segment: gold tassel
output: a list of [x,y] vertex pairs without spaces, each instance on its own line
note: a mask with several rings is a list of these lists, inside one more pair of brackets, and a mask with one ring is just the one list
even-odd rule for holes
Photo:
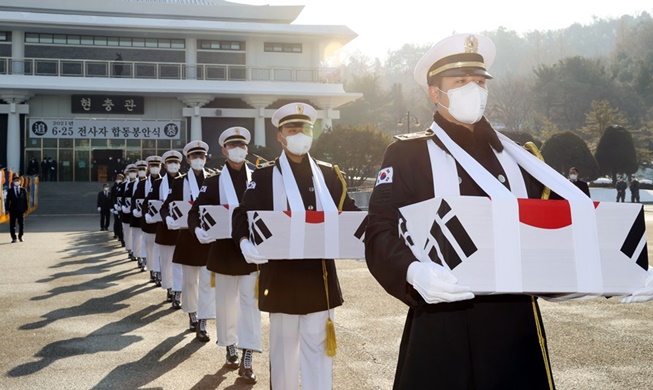
[[215,273],[213,272],[211,272],[210,287],[213,288],[215,287]]
[[336,356],[337,343],[335,331],[335,326],[329,315],[326,325],[326,350],[327,356],[332,357]]
[[[525,143],[523,147],[527,150],[532,154],[542,161],[544,161],[544,158],[540,151],[534,143],[529,141]],[[541,199],[546,200],[548,200],[551,192],[549,188],[545,186],[542,193],[541,198]]]

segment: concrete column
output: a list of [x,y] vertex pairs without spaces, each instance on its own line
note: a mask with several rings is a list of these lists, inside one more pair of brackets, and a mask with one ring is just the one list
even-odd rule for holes
[[13,74],[24,74],[25,65],[24,64],[25,59],[24,32],[22,31],[12,31],[12,64],[11,69]]
[[10,103],[10,109],[8,115],[7,147],[7,167],[13,171],[19,171],[21,147],[20,142],[20,116],[16,108],[16,103]]
[[201,125],[202,118],[200,114],[200,106],[193,107],[194,114],[191,117],[191,125],[190,140],[188,141],[202,140],[202,123]]
[[197,71],[197,39],[193,38],[186,38],[185,41],[186,48],[185,49],[185,61],[186,79],[197,79],[198,72]]
[[180,96],[177,98],[189,107],[183,109],[182,116],[188,116],[191,118],[190,140],[202,140],[202,117],[200,108],[213,100],[214,96],[210,95],[199,94],[195,95],[188,95]]
[[255,123],[253,143],[259,146],[266,146],[266,142],[265,113],[265,108],[273,103],[278,99],[276,97],[268,96],[249,96],[242,99],[256,110],[255,118]]

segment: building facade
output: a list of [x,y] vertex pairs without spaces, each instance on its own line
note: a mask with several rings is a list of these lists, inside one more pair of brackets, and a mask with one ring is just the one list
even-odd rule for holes
[[290,24],[302,12],[303,6],[252,6],[217,0],[61,0],[55,2],[37,0],[4,0],[0,5],[0,140],[6,140],[6,148],[0,148],[0,164],[22,172],[33,158],[40,162],[49,156],[55,166],[53,179],[68,181],[110,180],[109,162],[119,158],[133,161],[174,148],[181,149],[190,139],[202,139],[217,150],[217,138],[222,130],[237,125],[250,128],[255,146],[276,145],[276,135],[269,119],[275,109],[291,101],[307,102],[318,109],[318,130],[332,126],[332,121],[339,118],[337,107],[358,98],[361,94],[344,92],[338,69],[324,67],[325,60],[357,35],[345,26],[319,26]]

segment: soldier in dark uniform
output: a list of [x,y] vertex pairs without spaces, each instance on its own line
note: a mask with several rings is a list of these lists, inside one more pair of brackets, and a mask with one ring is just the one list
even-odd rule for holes
[[115,176],[114,183],[111,188],[111,202],[113,206],[112,213],[114,216],[114,222],[113,226],[114,234],[114,238],[121,242],[123,248],[125,245],[120,217],[120,206],[118,203],[117,198],[122,197],[122,185],[124,178],[124,174],[120,173]]
[[214,290],[211,286],[211,275],[206,266],[206,261],[210,247],[208,244],[201,244],[189,229],[180,229],[176,222],[170,215],[169,204],[173,201],[181,201],[193,203],[199,195],[205,179],[210,174],[204,168],[209,147],[204,141],[192,141],[185,146],[183,152],[191,168],[188,173],[174,180],[170,193],[162,207],[161,216],[166,222],[169,229],[179,229],[179,233],[173,257],[173,263],[182,264],[182,310],[189,315],[190,329],[196,332],[196,339],[207,343],[210,339],[206,331],[206,320],[215,318],[215,301]]
[[[257,274],[257,266],[246,262],[239,248],[231,238],[212,242],[207,262],[207,269],[215,273],[215,292],[217,345],[226,348],[226,367],[232,369],[240,368],[238,373],[244,381],[251,384],[256,383],[256,377],[252,365],[252,351],[261,352],[261,316],[254,293]],[[201,243],[209,242],[208,233],[200,227],[199,205],[229,205],[230,209],[238,206],[251,178],[251,169],[246,165],[247,145],[250,140],[250,132],[244,127],[232,127],[222,132],[219,139],[223,154],[227,159],[221,174],[217,174],[206,179],[204,187],[189,213],[188,222],[190,231],[194,232]],[[243,359],[239,360],[237,348],[243,349]],[[231,224],[230,220],[216,222]]]
[[123,233],[125,240],[125,247],[131,260],[136,261],[137,254],[134,252],[133,248],[132,236],[130,224],[131,218],[131,205],[134,186],[137,180],[137,169],[135,164],[130,164],[126,166],[127,178],[123,184],[122,188],[122,200],[120,217],[123,229]]
[[[371,196],[365,240],[367,264],[372,274],[387,291],[410,307],[402,338],[394,385],[394,389],[418,389],[431,388],[454,389],[554,389],[544,330],[536,298],[526,295],[497,295],[475,296],[468,287],[458,285],[454,276],[432,261],[418,261],[398,232],[398,209],[403,206],[434,198],[434,172],[444,172],[446,167],[431,167],[430,150],[442,149],[451,154],[431,129],[422,133],[408,135],[390,145],[386,151],[377,183]],[[503,145],[483,114],[487,92],[485,81],[491,77],[486,70],[494,60],[494,44],[486,37],[474,34],[458,34],[435,44],[417,64],[415,78],[428,92],[430,98],[438,107],[432,128],[439,128],[504,186],[515,192],[496,154],[503,151]],[[489,196],[455,160],[454,183],[458,183],[460,196]],[[540,198],[544,187],[521,168],[526,192],[529,198]]]
[[160,174],[162,159],[161,157],[154,155],[146,158],[147,170],[148,174],[143,186],[139,186],[134,196],[137,199],[143,199],[143,203],[140,210],[134,209],[133,215],[140,217],[140,226],[142,233],[142,245],[144,246],[145,258],[141,265],[141,269],[147,269],[150,273],[150,281],[160,286],[159,278],[160,268],[159,256],[157,250],[156,252],[154,246],[156,226],[148,224],[143,216],[147,213],[148,204],[147,199],[152,190],[153,182],[160,178]]
[[111,212],[113,205],[109,188],[109,184],[105,183],[103,186],[103,190],[98,193],[97,202],[97,208],[101,218],[100,219],[101,231],[108,231],[110,220]]
[[[182,285],[182,272],[181,265],[172,263],[173,256],[178,234],[178,230],[169,230],[165,222],[155,222],[156,230],[155,245],[157,246],[161,265],[161,287],[165,289],[167,293],[167,301],[172,303],[172,309],[181,309],[181,304],[180,300]],[[148,196],[148,200],[154,200],[165,201],[171,191],[172,184],[175,179],[180,176],[179,171],[182,156],[180,152],[171,150],[164,153],[162,157],[166,168],[166,173],[159,179],[155,180],[152,191]],[[154,223],[147,214],[145,217],[147,223]]]
[[[260,311],[270,312],[270,353],[271,387],[276,390],[281,389],[288,390],[297,389],[300,372],[302,387],[308,389],[332,389],[332,357],[326,354],[327,332],[325,324],[333,317],[333,308],[342,305],[343,300],[333,259],[273,260],[269,262],[260,255],[248,238],[250,234],[247,221],[247,210],[269,210],[286,211],[289,204],[291,209],[316,210],[319,205],[337,207],[343,210],[359,210],[346,194],[346,189],[333,166],[312,159],[308,153],[312,142],[312,130],[317,114],[315,108],[303,103],[291,103],[278,109],[272,116],[272,123],[278,128],[277,139],[282,145],[283,153],[275,162],[257,169],[239,207],[234,211],[232,236],[239,245],[246,260],[252,263],[261,263],[258,300]],[[288,186],[285,197],[272,189],[291,181],[295,182],[298,193]],[[318,195],[319,189],[313,182],[323,178],[326,192]]]
[[148,166],[146,160],[139,160],[135,163],[137,170],[137,180],[132,184],[131,203],[130,211],[131,215],[130,220],[130,227],[132,243],[132,248],[137,261],[137,267],[143,271],[145,270],[146,254],[141,226],[142,212],[138,210],[138,200],[143,201],[145,197],[145,193],[144,189],[147,181],[147,172]]

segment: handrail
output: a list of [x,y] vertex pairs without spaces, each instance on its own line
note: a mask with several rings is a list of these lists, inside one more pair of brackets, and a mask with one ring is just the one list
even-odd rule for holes
[[145,79],[192,80],[221,81],[275,81],[306,82],[336,84],[341,83],[341,77],[340,70],[336,68],[306,68],[238,65],[230,64],[192,64],[142,61],[113,61],[74,59],[36,58],[27,58],[19,59],[8,57],[0,57],[0,75],[20,75],[66,77],[92,77]]

